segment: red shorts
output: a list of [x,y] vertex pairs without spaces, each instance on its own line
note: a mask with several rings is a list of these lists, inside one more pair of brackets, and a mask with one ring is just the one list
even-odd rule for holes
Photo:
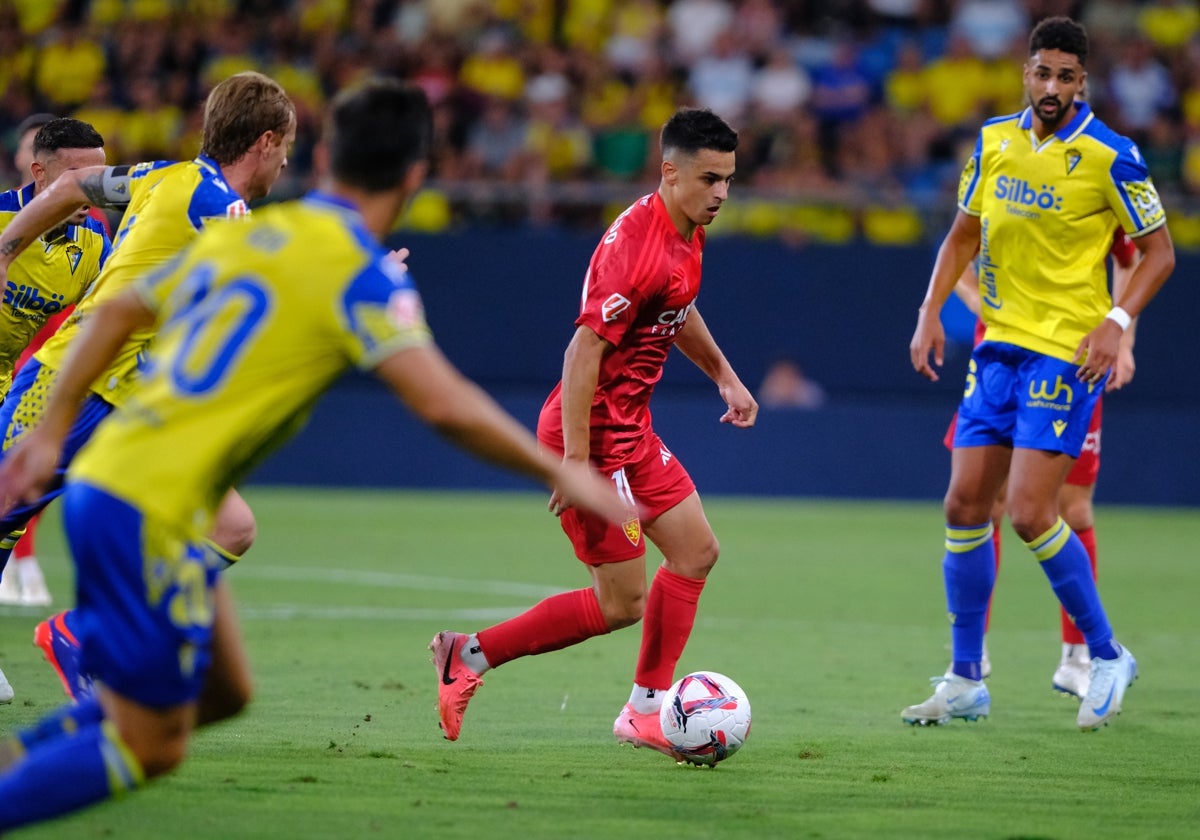
[[[1102,397],[1097,403],[1092,415],[1081,453],[1065,479],[1065,483],[1078,486],[1091,486],[1097,482],[1100,465],[1102,410]],[[943,441],[946,449],[953,449],[957,417],[957,412],[951,421]]]
[[[695,491],[695,486],[687,471],[653,431],[647,431],[633,452],[619,461],[609,462],[593,458],[597,471],[613,480],[621,497],[634,503],[645,519],[652,520],[684,500]],[[577,558],[590,566],[623,561],[643,556],[645,552],[645,538],[640,519],[634,518],[619,526],[588,512],[572,508],[562,514],[559,524],[572,542]],[[542,439],[540,443],[548,449],[561,453],[557,444]]]

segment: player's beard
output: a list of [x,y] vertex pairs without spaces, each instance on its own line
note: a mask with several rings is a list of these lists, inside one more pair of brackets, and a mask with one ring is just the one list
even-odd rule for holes
[[[1028,100],[1035,113],[1046,129],[1054,131],[1061,125],[1069,109],[1069,103],[1064,103],[1056,97],[1044,96],[1036,104],[1030,94]],[[1058,106],[1056,111],[1052,117],[1047,117],[1040,106],[1051,102]]]

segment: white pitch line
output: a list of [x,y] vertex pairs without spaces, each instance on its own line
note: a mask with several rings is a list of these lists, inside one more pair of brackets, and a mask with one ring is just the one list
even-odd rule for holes
[[244,620],[288,621],[295,620],[345,620],[400,621],[489,622],[494,622],[510,618],[520,611],[520,607],[489,607],[451,610],[418,608],[349,606],[335,607],[298,604],[257,604],[248,606],[238,605],[237,610],[238,617]]
[[329,568],[313,569],[264,565],[251,559],[239,563],[227,572],[235,583],[237,578],[304,581],[426,591],[464,592],[511,595],[539,599],[565,591],[562,587],[506,581],[479,580],[398,573]]

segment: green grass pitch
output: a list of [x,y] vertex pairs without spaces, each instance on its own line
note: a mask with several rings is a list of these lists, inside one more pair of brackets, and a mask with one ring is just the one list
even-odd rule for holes
[[[257,680],[257,699],[241,718],[199,733],[182,769],[121,801],[21,833],[26,838],[473,838],[1183,838],[1200,832],[1200,516],[1197,511],[1103,507],[1097,512],[1101,590],[1119,638],[1138,656],[1141,673],[1114,725],[1094,734],[1075,730],[1076,705],[1049,690],[1059,652],[1057,606],[1040,570],[1008,529],[989,636],[993,714],[987,721],[916,730],[900,723],[900,708],[923,699],[950,656],[940,574],[942,521],[936,504],[707,498],[706,509],[723,546],[681,669],[715,669],[734,677],[751,696],[755,722],[745,749],[713,771],[677,766],[658,753],[616,746],[609,727],[628,693],[640,632],[634,627],[562,652],[516,661],[487,675],[455,744],[442,740],[436,722],[434,677],[425,645],[438,629],[475,630],[515,613],[552,591],[584,585],[587,578],[539,495],[342,491],[251,487],[246,494],[259,517],[259,542],[230,576]],[[0,733],[32,721],[63,700],[56,681],[29,641],[40,610],[0,607],[0,665],[18,691],[14,704],[0,708]],[[41,552],[55,596],[66,602],[72,578],[53,515],[41,532]]]

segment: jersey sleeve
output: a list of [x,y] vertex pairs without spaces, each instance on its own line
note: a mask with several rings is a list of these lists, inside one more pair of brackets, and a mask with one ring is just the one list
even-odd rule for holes
[[197,186],[188,207],[188,218],[194,228],[198,230],[215,221],[243,219],[248,216],[249,210],[244,200],[237,194],[227,189],[223,183],[204,178]]
[[979,135],[973,152],[963,169],[959,181],[957,203],[960,210],[969,215],[978,217],[982,214],[981,169],[983,154],[983,135],[982,130]]
[[344,337],[346,354],[356,366],[364,370],[374,369],[386,358],[401,350],[430,343],[432,336],[426,322],[421,298],[409,275],[397,269],[384,257],[380,257],[353,278],[346,287],[341,301],[346,327]]
[[[184,277],[188,276],[188,270],[183,267],[190,250],[184,250],[137,279],[131,287],[146,307],[156,313],[161,312],[179,288]],[[177,307],[174,311],[179,311]]]
[[1166,221],[1165,212],[1144,160],[1135,144],[1131,143],[1119,151],[1110,169],[1110,179],[1108,185],[1108,201],[1118,219],[1118,223],[1130,237],[1136,239],[1164,225]]
[[[611,242],[603,241],[596,254],[585,278],[580,314],[575,322],[576,326],[586,326],[611,344],[618,345],[633,326],[644,301],[644,293],[638,282],[638,266],[630,264],[643,262],[633,258],[633,252],[644,250],[644,240],[631,240],[625,244],[619,238]],[[643,247],[630,247],[636,241]]]

